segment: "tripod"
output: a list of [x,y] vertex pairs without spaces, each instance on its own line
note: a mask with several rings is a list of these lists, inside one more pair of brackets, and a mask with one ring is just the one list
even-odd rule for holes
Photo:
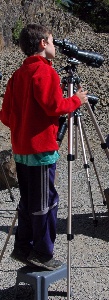
[[[106,204],[105,197],[101,187],[100,181],[97,172],[94,161],[94,157],[92,155],[89,143],[86,135],[85,132],[83,124],[81,120],[81,115],[79,110],[78,110],[73,113],[68,114],[68,153],[67,157],[68,165],[68,214],[67,235],[68,245],[67,266],[67,300],[71,299],[70,298],[71,292],[70,284],[71,270],[71,240],[73,239],[72,228],[71,220],[72,214],[72,162],[76,157],[77,159],[77,151],[75,157],[73,154],[73,124],[76,125],[75,137],[76,143],[77,141],[77,125],[79,129],[79,130],[82,149],[83,153],[84,161],[84,167],[86,171],[87,181],[90,198],[91,206],[92,209],[93,221],[95,227],[97,224],[94,208],[92,195],[90,181],[88,167],[84,143],[83,137],[83,133],[88,147],[88,148],[90,155],[90,160],[93,164],[93,165],[95,172],[103,198],[103,203]],[[64,79],[65,83],[67,79],[68,88],[68,97],[70,97],[74,94],[75,88],[75,83],[79,89],[80,86],[81,88],[79,76],[75,76],[76,66],[79,62],[74,59],[73,61],[67,60],[71,62],[71,66],[68,65],[67,67],[61,69],[62,71],[63,69],[68,72],[68,76],[66,80],[64,77]],[[90,105],[89,103],[90,102],[86,103],[86,107],[94,125],[99,137],[101,141],[101,146],[104,150],[106,154],[108,159],[109,159],[109,151],[108,149],[104,138],[96,121],[94,114]]]

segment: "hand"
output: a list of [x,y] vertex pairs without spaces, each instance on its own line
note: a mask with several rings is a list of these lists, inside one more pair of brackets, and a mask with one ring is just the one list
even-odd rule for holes
[[83,91],[82,87],[80,87],[76,93],[76,96],[80,99],[81,103],[81,105],[82,105],[88,102],[87,91]]

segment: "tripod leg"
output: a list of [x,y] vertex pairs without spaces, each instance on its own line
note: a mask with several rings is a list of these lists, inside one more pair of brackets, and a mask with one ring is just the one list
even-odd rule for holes
[[97,132],[99,137],[101,141],[101,148],[104,149],[104,150],[106,154],[108,159],[109,159],[109,149],[108,149],[104,138],[96,121],[96,119],[92,110],[89,103],[90,102],[86,103],[86,106],[88,110],[90,116]]
[[91,190],[91,186],[89,176],[88,168],[89,166],[88,167],[86,156],[84,143],[82,131],[80,116],[78,116],[78,125],[80,136],[81,143],[83,152],[84,163],[84,167],[86,171],[86,172],[88,187],[90,198],[91,205],[93,218],[93,222],[95,226],[97,225],[97,221],[95,215],[94,207],[93,202],[92,194]]
[[70,113],[68,117],[68,154],[67,158],[68,162],[68,216],[67,233],[68,247],[67,264],[67,300],[71,299],[70,298],[71,290],[70,286],[71,274],[71,240],[73,239],[72,230],[72,161],[74,160],[73,151],[73,113]]
[[77,114],[75,111],[74,115],[74,119],[75,131],[75,159],[78,159],[78,124],[77,120],[78,116],[77,118]]
[[94,169],[97,179],[99,186],[103,199],[103,204],[106,205],[106,201],[105,198],[101,185],[98,174],[96,168],[93,155],[92,154],[90,146],[86,135],[86,132],[85,132],[82,120],[81,119],[81,123],[83,134],[84,135],[87,146],[89,153],[90,157],[90,161],[92,162]]
[[0,262],[1,262],[3,255],[5,251],[7,245],[10,237],[12,233],[15,223],[18,217],[18,210],[16,213],[13,221],[11,227],[9,231],[9,233],[7,237],[3,248],[0,256]]

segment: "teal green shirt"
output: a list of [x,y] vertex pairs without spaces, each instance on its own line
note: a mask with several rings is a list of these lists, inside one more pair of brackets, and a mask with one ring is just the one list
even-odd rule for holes
[[52,151],[50,152],[46,152],[38,154],[34,154],[24,155],[14,154],[13,157],[14,155],[14,160],[19,163],[24,164],[28,166],[34,166],[47,165],[55,163],[59,158],[60,156],[58,152],[59,151]]

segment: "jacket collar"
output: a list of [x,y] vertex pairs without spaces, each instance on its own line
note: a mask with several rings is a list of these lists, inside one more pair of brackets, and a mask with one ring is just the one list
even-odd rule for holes
[[24,61],[24,64],[29,64],[34,63],[39,61],[43,61],[46,65],[47,64],[51,66],[52,65],[52,61],[47,60],[45,57],[38,55],[35,55],[27,57]]

